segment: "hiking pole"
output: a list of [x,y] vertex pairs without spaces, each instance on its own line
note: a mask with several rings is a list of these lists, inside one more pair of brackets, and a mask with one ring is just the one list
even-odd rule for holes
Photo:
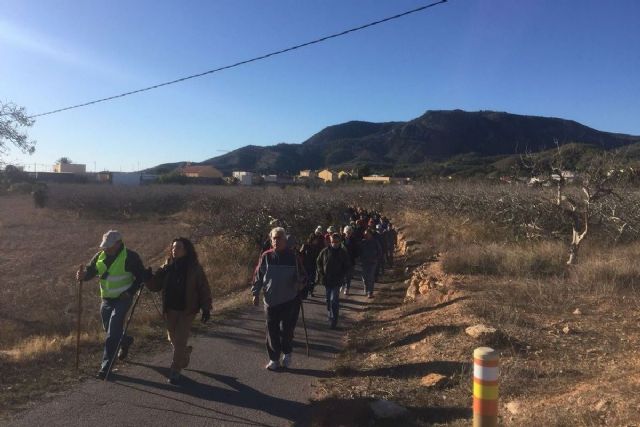
[[310,356],[309,345],[308,335],[307,330],[304,312],[304,302],[301,298],[301,307],[300,305],[304,332],[305,334],[306,348],[306,352],[308,358]]
[[137,305],[141,296],[144,285],[142,285],[137,293],[136,298],[131,308],[128,319],[123,329],[122,334],[118,342],[118,344],[111,359],[105,376],[103,381],[107,381],[112,369],[115,359],[116,359],[124,337],[125,336]]
[[[83,280],[79,278],[78,283],[78,295],[77,322],[76,345],[76,354],[75,367],[77,371],[79,368],[79,361],[80,345],[81,325],[82,303],[82,290]],[[81,266],[79,270],[83,270],[83,266]]]

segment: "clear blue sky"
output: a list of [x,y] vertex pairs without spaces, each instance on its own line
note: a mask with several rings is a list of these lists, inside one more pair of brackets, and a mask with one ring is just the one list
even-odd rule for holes
[[[300,50],[211,75],[121,99],[39,118],[29,133],[38,142],[35,154],[27,157],[14,149],[3,160],[51,165],[61,155],[96,168],[127,171],[180,160],[201,161],[248,144],[269,145],[281,142],[300,143],[326,126],[353,120],[384,121],[412,119],[431,109],[495,110],[572,119],[600,130],[640,135],[640,2],[635,0],[595,1],[527,0],[451,0],[444,4],[407,17]],[[416,0],[292,0],[80,1],[0,0],[0,100],[15,102],[35,114],[124,92],[247,59],[427,4]]]

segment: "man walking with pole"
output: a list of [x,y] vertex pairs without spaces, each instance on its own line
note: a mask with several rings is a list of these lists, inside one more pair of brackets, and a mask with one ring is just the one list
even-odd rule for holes
[[133,340],[132,336],[123,336],[123,328],[126,315],[132,303],[133,297],[143,282],[149,279],[148,275],[138,254],[124,246],[121,234],[116,230],[110,230],[105,233],[99,246],[101,250],[96,254],[88,264],[77,271],[76,276],[77,281],[87,281],[97,276],[99,278],[100,292],[102,300],[100,311],[103,327],[106,333],[102,362],[96,377],[103,380],[107,374],[111,361],[115,356],[119,342],[121,342],[120,350],[117,356],[121,360],[126,358]]
[[259,295],[262,290],[266,317],[266,344],[269,360],[266,368],[273,371],[279,370],[280,366],[287,368],[292,364],[292,348],[293,336],[300,308],[299,294],[301,290],[299,285],[306,283],[306,275],[295,251],[288,247],[285,229],[277,226],[271,230],[270,234],[272,249],[265,251],[261,256],[255,271],[252,289],[252,302],[256,307],[259,302]]

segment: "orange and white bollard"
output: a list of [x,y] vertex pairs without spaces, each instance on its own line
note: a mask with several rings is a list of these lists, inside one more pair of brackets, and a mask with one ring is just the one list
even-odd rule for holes
[[498,353],[494,350],[488,347],[479,347],[474,350],[473,399],[473,427],[493,427],[497,426],[498,405],[498,364],[499,360]]

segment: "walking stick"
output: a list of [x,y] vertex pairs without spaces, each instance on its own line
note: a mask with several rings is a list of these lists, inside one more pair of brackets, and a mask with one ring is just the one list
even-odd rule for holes
[[[310,357],[308,336],[306,324],[304,313],[304,301],[301,297],[300,300],[300,306],[303,324],[303,327],[305,335],[306,349],[307,357]],[[298,260],[297,256],[295,261],[296,265],[296,278],[300,278],[300,274],[298,264]],[[307,284],[308,287],[308,282]],[[307,280],[308,281],[308,277]]]
[[[79,278],[78,283],[78,301],[77,322],[76,345],[76,354],[75,367],[77,371],[79,368],[79,359],[80,345],[81,325],[82,303],[82,288],[83,280]],[[79,268],[82,269],[83,265]]]
[[304,312],[304,302],[301,298],[301,307],[300,305],[304,332],[305,334],[306,348],[306,352],[308,358],[310,356],[309,345],[308,335],[307,330]]
[[131,308],[128,319],[126,323],[121,336],[118,342],[118,344],[111,359],[105,376],[103,381],[107,381],[112,369],[114,362],[117,357],[120,348],[122,343],[122,340],[126,334],[128,328],[133,316],[135,309],[139,301],[144,285],[142,285],[137,293],[136,298]]

